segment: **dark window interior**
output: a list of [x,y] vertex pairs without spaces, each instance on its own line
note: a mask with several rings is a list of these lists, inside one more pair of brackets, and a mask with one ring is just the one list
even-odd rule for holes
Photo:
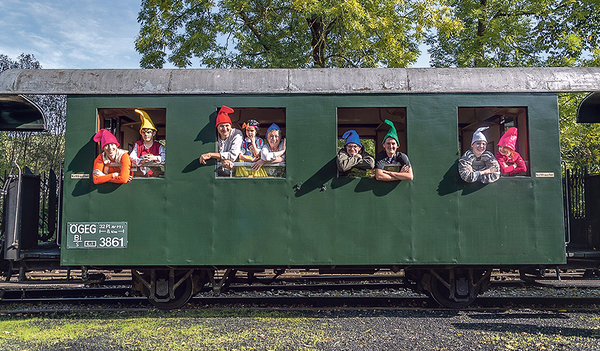
[[[281,130],[282,140],[286,137],[286,112],[285,108],[254,108],[229,106],[235,111],[229,114],[232,122],[232,127],[241,130],[245,138],[245,132],[242,128],[243,124],[250,119],[256,119],[260,124],[260,129],[258,135],[266,145],[267,141],[266,134],[268,128],[274,123],[278,125]],[[280,165],[276,166],[264,166],[268,178],[286,178],[286,172],[285,165]],[[220,175],[218,171],[215,175],[219,178],[241,177],[235,171],[228,175]],[[215,129],[215,138],[219,137]],[[237,166],[235,167],[248,167],[246,166]],[[220,166],[217,163],[217,168]]]
[[389,130],[389,126],[383,122],[387,119],[393,122],[396,128],[400,140],[399,150],[404,153],[407,153],[406,133],[406,108],[402,107],[392,108],[338,108],[337,113],[337,118],[338,126],[337,135],[338,139],[342,139],[342,135],[347,131],[352,129],[356,130],[361,139],[371,139],[374,143],[374,156],[379,152],[383,150],[383,139]]
[[[115,135],[120,144],[120,148],[126,150],[131,153],[136,142],[142,139],[139,132],[141,124],[140,115],[134,110],[137,108],[104,108],[98,110],[98,129],[105,128]],[[140,109],[148,113],[154,124],[157,129],[155,140],[162,144],[166,149],[166,109],[162,108],[146,108],[140,107]],[[153,177],[164,177],[164,164],[162,168],[155,170]],[[136,172],[138,170],[133,168],[134,177],[138,176]],[[102,152],[98,144],[97,149],[97,153]]]
[[516,151],[521,155],[527,165],[528,170],[527,175],[530,175],[529,158],[528,127],[527,118],[527,107],[460,107],[458,110],[458,126],[460,151],[461,155],[471,148],[470,142],[476,129],[482,126],[490,126],[484,133],[487,139],[487,150],[491,152],[495,155],[498,150],[497,144],[500,139],[506,130],[511,127],[516,127],[518,131]]

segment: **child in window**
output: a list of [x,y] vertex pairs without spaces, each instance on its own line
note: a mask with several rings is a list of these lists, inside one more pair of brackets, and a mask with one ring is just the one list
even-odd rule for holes
[[515,151],[518,132],[517,128],[511,126],[504,134],[499,141],[498,144],[499,151],[495,155],[500,166],[500,170],[502,174],[514,175],[518,173],[527,172],[527,167],[523,159],[519,153]]
[[[238,159],[239,162],[254,162],[260,159],[260,153],[264,143],[262,139],[258,135],[260,128],[259,122],[253,119],[250,119],[241,126],[244,131],[245,136],[242,145],[242,151]],[[249,166],[238,166],[235,170],[235,177],[268,177],[264,167],[262,167],[255,171]]]
[[140,176],[153,177],[161,176],[163,172],[160,167],[146,167],[150,165],[155,166],[164,165],[166,153],[164,146],[154,139],[157,133],[157,129],[151,119],[147,112],[136,108],[134,111],[140,115],[141,123],[140,130],[139,130],[142,140],[137,141],[134,145],[133,149],[130,154],[130,157],[133,165],[139,166]]

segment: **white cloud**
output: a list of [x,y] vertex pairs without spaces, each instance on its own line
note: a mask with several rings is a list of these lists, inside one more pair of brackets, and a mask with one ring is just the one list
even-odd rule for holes
[[14,59],[22,53],[34,54],[44,68],[138,68],[140,56],[135,50],[134,41],[139,29],[136,17],[140,7],[139,0],[134,1],[128,0],[67,0],[45,1],[3,0],[0,4],[0,33],[11,33],[0,44],[0,52]]

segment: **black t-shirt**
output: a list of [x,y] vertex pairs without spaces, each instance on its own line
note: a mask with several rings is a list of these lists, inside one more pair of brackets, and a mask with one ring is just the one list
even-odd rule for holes
[[[392,158],[389,158],[385,150],[383,150],[377,154],[375,161],[375,169],[383,169],[395,172],[399,172],[401,168],[405,165],[411,168],[410,162],[406,154],[398,151]],[[396,166],[391,166],[391,164],[399,164]]]

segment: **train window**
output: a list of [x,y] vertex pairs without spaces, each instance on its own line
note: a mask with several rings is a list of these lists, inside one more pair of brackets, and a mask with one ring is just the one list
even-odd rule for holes
[[[390,129],[389,125],[383,123],[386,119],[391,121],[395,126],[399,140],[399,151],[407,154],[406,131],[406,108],[402,107],[390,108],[337,108],[337,149],[339,154],[346,143],[354,138],[353,133],[345,134],[352,130],[356,132],[365,152],[375,158],[377,154],[383,150],[383,139]],[[374,169],[362,169],[359,167],[353,167],[346,171],[340,171],[338,165],[338,177],[374,177]]]
[[[487,150],[496,155],[499,151],[498,143],[502,137],[511,127],[515,127],[517,132],[517,139],[514,143],[515,151],[520,154],[528,171],[522,172],[503,173],[502,175],[530,175],[527,110],[527,107],[460,107],[458,110],[458,124],[460,151],[462,156],[471,147],[470,143],[472,139],[473,134],[477,128],[484,126],[490,127],[484,133],[487,139]],[[516,168],[516,162],[515,166],[508,169],[512,170]]]
[[151,178],[164,178],[165,170],[166,124],[166,108],[141,108],[106,108],[98,109],[98,129],[104,128],[112,132],[120,143],[120,148],[128,151],[132,160],[132,174],[134,179]]
[[[217,178],[286,178],[286,153],[280,154],[283,150],[286,132],[286,108],[266,108],[232,107],[233,112],[229,113],[232,123],[232,127],[240,131],[243,139],[242,152],[233,164],[233,169],[226,169],[221,162],[217,162],[216,173]],[[257,171],[251,167],[258,163],[263,163]],[[251,137],[254,136],[256,149],[252,146]],[[216,137],[218,145],[219,136],[218,132]]]

